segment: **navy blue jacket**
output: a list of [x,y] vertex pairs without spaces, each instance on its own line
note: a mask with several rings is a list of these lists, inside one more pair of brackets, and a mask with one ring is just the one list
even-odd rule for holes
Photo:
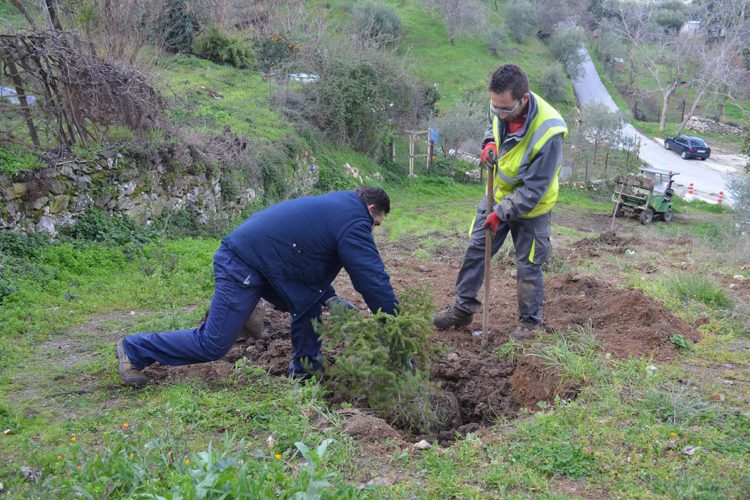
[[262,273],[277,293],[283,297],[293,314],[302,314],[313,304],[335,295],[331,284],[342,268],[346,269],[356,290],[363,296],[370,310],[395,314],[396,298],[372,234],[373,221],[366,204],[357,194],[351,191],[341,191],[318,196],[293,199],[272,206],[252,215],[223,240],[245,263]]

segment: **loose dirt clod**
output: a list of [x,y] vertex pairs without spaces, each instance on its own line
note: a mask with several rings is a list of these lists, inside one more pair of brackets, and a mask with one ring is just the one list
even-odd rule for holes
[[628,249],[640,244],[640,239],[633,237],[625,237],[619,236],[613,231],[605,231],[595,238],[584,238],[575,242],[572,246],[573,250],[578,253],[585,252],[590,256],[599,256],[604,251],[617,254],[623,254]]

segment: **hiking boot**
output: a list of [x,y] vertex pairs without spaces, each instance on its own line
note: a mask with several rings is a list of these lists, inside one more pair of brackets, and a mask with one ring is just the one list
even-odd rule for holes
[[118,372],[125,384],[133,386],[141,386],[147,383],[148,379],[142,371],[133,366],[125,351],[122,338],[116,345],[116,352],[118,360]]
[[467,312],[457,308],[454,304],[439,313],[433,318],[433,325],[439,330],[446,330],[452,327],[462,327],[471,324],[473,317],[473,313]]
[[540,328],[540,324],[538,323],[526,321],[521,321],[514,331],[512,331],[510,335],[511,339],[516,340],[520,340],[533,338],[537,332]]

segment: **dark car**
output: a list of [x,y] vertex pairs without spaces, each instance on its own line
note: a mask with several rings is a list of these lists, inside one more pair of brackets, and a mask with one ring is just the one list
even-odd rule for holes
[[711,149],[703,139],[697,137],[685,135],[680,135],[673,138],[668,138],[664,140],[664,145],[667,150],[672,150],[680,154],[683,159],[696,158],[704,160],[710,156]]

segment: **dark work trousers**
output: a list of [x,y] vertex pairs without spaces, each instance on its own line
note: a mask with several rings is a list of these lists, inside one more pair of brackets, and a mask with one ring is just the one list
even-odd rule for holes
[[[155,362],[167,365],[182,365],[216,360],[224,356],[232,346],[261,297],[278,307],[284,307],[283,302],[261,273],[246,264],[227,247],[223,243],[214,256],[215,289],[206,322],[197,328],[156,333],[143,333],[127,336],[123,341],[126,354],[135,367],[141,369]],[[305,312],[291,317],[291,331],[293,350],[291,367],[297,367],[296,371],[301,372],[299,368],[304,360],[315,368],[320,364],[320,342],[311,323],[322,314],[322,305],[314,304]]]
[[[492,241],[493,257],[502,246],[509,232],[512,237],[516,254],[518,315],[521,320],[536,323],[541,323],[544,287],[542,266],[546,260],[551,250],[550,238],[551,234],[551,212],[536,217],[501,223]],[[482,227],[487,217],[482,202],[473,224],[469,243],[456,282],[456,308],[472,314],[480,310],[481,302],[476,298],[484,277],[485,231]]]

